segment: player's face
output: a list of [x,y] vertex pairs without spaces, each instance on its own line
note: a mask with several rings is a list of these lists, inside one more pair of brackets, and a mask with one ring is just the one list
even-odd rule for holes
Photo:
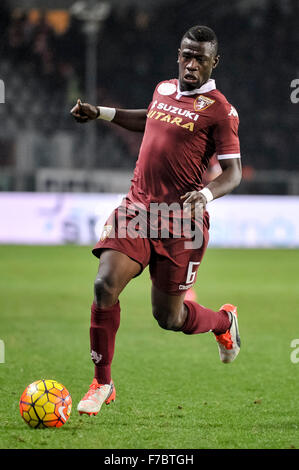
[[180,89],[183,91],[189,91],[200,87],[210,78],[212,71],[217,65],[219,61],[219,56],[215,54],[214,46],[209,42],[199,42],[184,38],[181,44],[178,55],[179,71],[179,77]]

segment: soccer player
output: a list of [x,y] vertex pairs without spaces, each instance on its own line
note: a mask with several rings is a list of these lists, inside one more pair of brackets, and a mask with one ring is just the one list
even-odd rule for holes
[[[104,228],[101,238],[92,251],[100,260],[99,268],[94,285],[94,299],[91,309],[90,341],[91,347],[91,356],[95,366],[94,378],[87,393],[78,404],[78,412],[96,415],[104,402],[108,404],[115,399],[116,392],[111,375],[111,365],[114,353],[115,339],[120,321],[119,295],[128,283],[148,265],[152,282],[152,312],[160,327],[189,335],[210,332],[215,334],[222,363],[232,362],[240,351],[240,342],[236,306],[226,303],[217,312],[209,309],[192,300],[185,300],[186,291],[194,285],[198,268],[208,243],[209,216],[206,207],[209,202],[232,191],[241,182],[241,165],[238,132],[239,121],[237,111],[216,88],[215,82],[211,77],[212,71],[219,64],[218,43],[215,32],[206,26],[193,26],[183,35],[178,53],[178,79],[165,80],[156,86],[152,100],[147,109],[129,110],[95,106],[78,100],[71,112],[76,121],[83,123],[100,118],[112,122],[128,130],[144,132],[143,138],[130,189],[121,206],[114,211]],[[199,247],[186,247],[186,240],[194,240],[189,233],[176,238],[173,227],[174,219],[170,224],[170,237],[135,235],[129,231],[124,238],[119,231],[129,226],[136,214],[132,214],[128,208],[133,204],[144,207],[148,216],[154,203],[178,204],[182,214],[188,214],[192,219],[193,227],[200,227],[202,242]],[[211,158],[216,153],[223,172],[203,188],[202,178]]]

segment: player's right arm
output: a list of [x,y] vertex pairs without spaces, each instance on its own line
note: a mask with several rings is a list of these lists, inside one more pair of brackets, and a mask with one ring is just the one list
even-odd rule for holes
[[109,108],[104,108],[86,103],[82,103],[80,99],[78,99],[76,104],[70,111],[75,120],[80,123],[85,123],[100,118],[110,121],[128,130],[139,132],[143,132],[145,128],[147,109],[139,109],[133,110]]

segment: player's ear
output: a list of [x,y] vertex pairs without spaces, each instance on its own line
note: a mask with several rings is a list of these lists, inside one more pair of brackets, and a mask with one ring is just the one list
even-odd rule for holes
[[181,51],[179,48],[178,50],[177,63],[179,63],[179,60]]
[[218,64],[220,59],[220,55],[218,53],[214,58],[213,69],[217,67]]

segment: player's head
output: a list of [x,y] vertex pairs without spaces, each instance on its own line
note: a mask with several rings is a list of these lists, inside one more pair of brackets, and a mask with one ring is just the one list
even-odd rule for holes
[[178,53],[179,73],[179,77],[180,87],[182,91],[192,90],[198,88],[206,82],[210,78],[212,71],[217,65],[219,61],[218,48],[218,41],[215,33],[210,27],[197,25],[192,27],[183,35]]

